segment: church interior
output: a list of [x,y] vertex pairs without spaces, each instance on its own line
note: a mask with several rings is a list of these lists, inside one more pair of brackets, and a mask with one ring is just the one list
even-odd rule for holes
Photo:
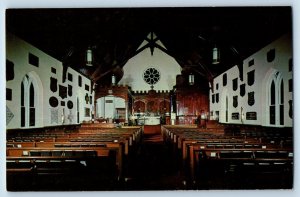
[[127,8],[72,8],[6,9],[6,190],[11,191],[126,191],[197,190],[294,189],[293,80],[293,61],[292,8],[287,6],[272,7],[179,7]]

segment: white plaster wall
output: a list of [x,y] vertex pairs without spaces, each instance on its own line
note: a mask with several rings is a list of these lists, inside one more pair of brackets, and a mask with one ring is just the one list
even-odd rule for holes
[[[214,92],[210,91],[210,110],[215,115],[215,111],[220,111],[219,122],[226,123],[224,115],[225,113],[225,96],[228,95],[228,108],[229,114],[228,123],[243,124],[241,123],[248,124],[270,126],[268,116],[269,116],[268,107],[269,109],[267,91],[269,87],[266,80],[270,78],[270,73],[278,71],[282,74],[284,83],[284,126],[291,127],[294,121],[289,116],[289,100],[293,99],[291,91],[289,93],[288,80],[292,78],[292,72],[288,72],[289,59],[292,58],[292,51],[291,36],[288,34],[281,37],[247,58],[243,62],[243,81],[240,80],[239,75],[239,70],[237,66],[233,67],[215,78],[214,81]],[[255,83],[250,87],[247,83],[247,73],[255,69]],[[240,114],[240,120],[231,120],[231,113],[237,112],[241,112],[241,106],[243,109],[244,118],[242,123],[242,114]],[[255,102],[253,106],[248,106],[248,93],[253,91],[255,92]],[[270,62],[267,61],[267,52],[272,49],[275,49],[275,53],[276,55],[274,61]],[[246,120],[246,112],[257,112],[257,120]],[[211,103],[212,94],[219,93],[220,103]],[[238,77],[238,89],[233,92],[232,85],[232,80]],[[234,108],[232,104],[232,97],[238,94],[238,107]],[[244,97],[240,96],[240,85],[246,83],[246,89]],[[224,73],[227,73],[227,86],[223,88],[222,79]],[[249,61],[254,60],[254,65],[249,67]],[[219,83],[219,90],[216,90],[216,84]],[[212,116],[211,119],[215,119],[215,116]]]
[[174,85],[176,85],[176,75],[181,74],[181,68],[179,64],[175,60],[175,59],[166,54],[162,51],[156,47],[154,50],[153,56],[152,56],[149,48],[147,48],[134,57],[129,60],[123,67],[124,73],[123,77],[118,84],[130,86],[133,91],[147,91],[151,89],[149,84],[146,83],[143,79],[143,74],[145,70],[151,67],[157,69],[160,73],[160,79],[154,86],[154,90],[166,91],[167,90],[172,90]]
[[125,99],[119,97],[116,97],[114,98],[115,108],[125,108]]
[[112,96],[106,96],[104,102],[105,102],[105,106],[104,110],[105,116],[103,117],[107,118],[112,119],[114,118],[115,108],[114,97]]
[[96,107],[97,105],[97,111],[96,109],[97,113],[97,117],[100,118],[100,117],[104,118],[105,114],[104,110],[105,108],[105,100],[104,102],[105,97],[102,97],[97,99],[97,103]]
[[[259,111],[257,119],[261,121],[261,125],[270,126],[268,117],[270,115],[267,111],[268,106],[267,99],[267,90],[270,87],[266,87],[266,79],[269,73],[273,70],[279,71],[283,75],[284,89],[284,126],[292,126],[292,119],[288,116],[289,106],[288,100],[292,100],[292,92],[289,92],[288,84],[288,80],[292,78],[292,72],[288,72],[289,59],[292,58],[292,39],[290,33],[281,37],[277,40],[271,43],[259,51],[248,58],[244,60],[244,79],[247,75],[247,72],[253,69],[258,70],[255,73],[255,79],[261,83],[256,83],[251,87],[249,87],[249,91],[254,91],[259,93],[258,100],[255,110]],[[276,56],[273,62],[267,62],[266,53],[272,49],[275,49]],[[252,67],[248,67],[248,62],[252,59],[254,59],[255,63]]]
[[[6,88],[12,89],[12,101],[6,101],[6,105],[14,115],[14,116],[7,126],[8,129],[13,128],[21,128],[21,115],[20,111],[21,107],[21,82],[26,74],[31,73],[37,80],[39,85],[37,98],[38,102],[36,108],[36,125],[33,127],[53,126],[62,124],[61,118],[64,108],[65,114],[65,124],[76,124],[77,114],[76,115],[77,97],[80,97],[80,123],[84,120],[89,120],[90,118],[84,117],[84,107],[91,107],[91,104],[85,104],[84,97],[86,93],[93,96],[89,90],[89,92],[84,90],[84,84],[90,84],[90,80],[71,68],[68,68],[68,72],[73,75],[73,81],[66,80],[65,84],[62,81],[62,63],[56,59],[48,55],[42,51],[13,35],[8,33],[6,36],[6,59],[14,63],[14,79],[6,82]],[[73,89],[73,95],[64,99],[59,96],[59,87],[55,93],[50,90],[50,77],[56,78],[58,82],[58,86],[61,85],[65,86],[72,85]],[[52,108],[49,103],[49,99],[52,95],[58,98],[59,104],[56,108],[58,112],[58,123],[51,123],[51,110]],[[28,54],[31,53],[39,58],[39,67],[36,67],[28,63]],[[82,75],[82,87],[78,87],[78,75]],[[73,102],[73,109],[67,109],[67,103],[69,100]],[[51,72],[51,67],[56,68],[56,74]],[[73,116],[72,121],[68,118],[71,112]],[[65,101],[65,106],[60,106],[61,101]]]
[[[125,99],[117,97],[110,95],[112,96],[108,96],[102,97],[97,99],[97,117],[108,118],[115,118],[116,116],[116,108],[125,108]],[[109,103],[105,102],[107,101],[111,101]]]

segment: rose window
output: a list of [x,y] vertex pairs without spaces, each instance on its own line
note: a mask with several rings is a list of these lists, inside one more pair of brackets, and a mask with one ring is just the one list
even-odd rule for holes
[[153,85],[157,83],[160,79],[160,73],[157,69],[153,68],[148,68],[148,69],[144,71],[143,77],[144,81],[150,85]]

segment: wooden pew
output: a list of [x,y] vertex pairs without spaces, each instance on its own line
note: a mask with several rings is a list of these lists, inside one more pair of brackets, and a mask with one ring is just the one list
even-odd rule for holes
[[81,150],[88,149],[97,150],[97,154],[101,156],[103,153],[99,149],[104,148],[112,150],[116,150],[116,165],[118,166],[119,176],[120,178],[122,176],[123,168],[123,156],[129,154],[129,146],[135,145],[139,143],[141,139],[142,131],[141,127],[129,127],[121,129],[115,129],[107,128],[103,129],[94,127],[93,130],[87,130],[75,132],[65,133],[67,132],[61,133],[59,131],[58,135],[55,133],[34,133],[35,136],[25,135],[19,135],[12,140],[8,140],[7,145],[7,155],[22,156],[24,148],[33,148],[39,150],[43,149],[44,153],[50,150],[55,149],[75,150],[79,151]]
[[[33,190],[32,186],[41,184],[43,188],[49,184],[54,184],[59,188],[63,187],[50,179],[64,180],[63,184],[69,184],[75,181],[80,183],[82,178],[87,181],[91,181],[96,180],[100,185],[109,184],[116,184],[122,176],[122,161],[118,161],[118,149],[103,147],[70,148],[41,148],[37,147],[31,148],[28,147],[24,148],[8,148],[7,165],[7,177],[9,190],[19,190],[25,188],[24,190]],[[24,169],[24,163],[28,163]],[[20,182],[21,179],[24,182]]]
[[227,147],[217,149],[205,148],[204,149],[202,145],[198,146],[194,146],[192,144],[189,148],[189,165],[190,171],[189,175],[194,182],[196,173],[195,167],[196,165],[198,169],[204,162],[206,167],[214,168],[214,166],[219,166],[224,165],[229,163],[232,165],[241,165],[245,163],[253,163],[256,167],[260,163],[268,162],[273,164],[276,163],[288,163],[289,167],[293,164],[293,149],[289,148],[284,149],[276,147],[262,147],[226,148]]

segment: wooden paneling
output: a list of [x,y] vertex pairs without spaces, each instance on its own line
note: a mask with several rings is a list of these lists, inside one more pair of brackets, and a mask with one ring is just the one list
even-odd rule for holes
[[170,97],[169,92],[159,92],[161,91],[156,92],[155,90],[152,90],[147,93],[137,93],[133,94],[134,103],[133,106],[134,112],[141,112],[159,114],[161,115],[166,113],[170,113]]
[[201,113],[205,113],[209,112],[209,100],[208,93],[200,91],[194,90],[196,91],[186,90],[183,89],[176,92],[177,114],[179,116],[190,116],[193,118],[201,115]]

